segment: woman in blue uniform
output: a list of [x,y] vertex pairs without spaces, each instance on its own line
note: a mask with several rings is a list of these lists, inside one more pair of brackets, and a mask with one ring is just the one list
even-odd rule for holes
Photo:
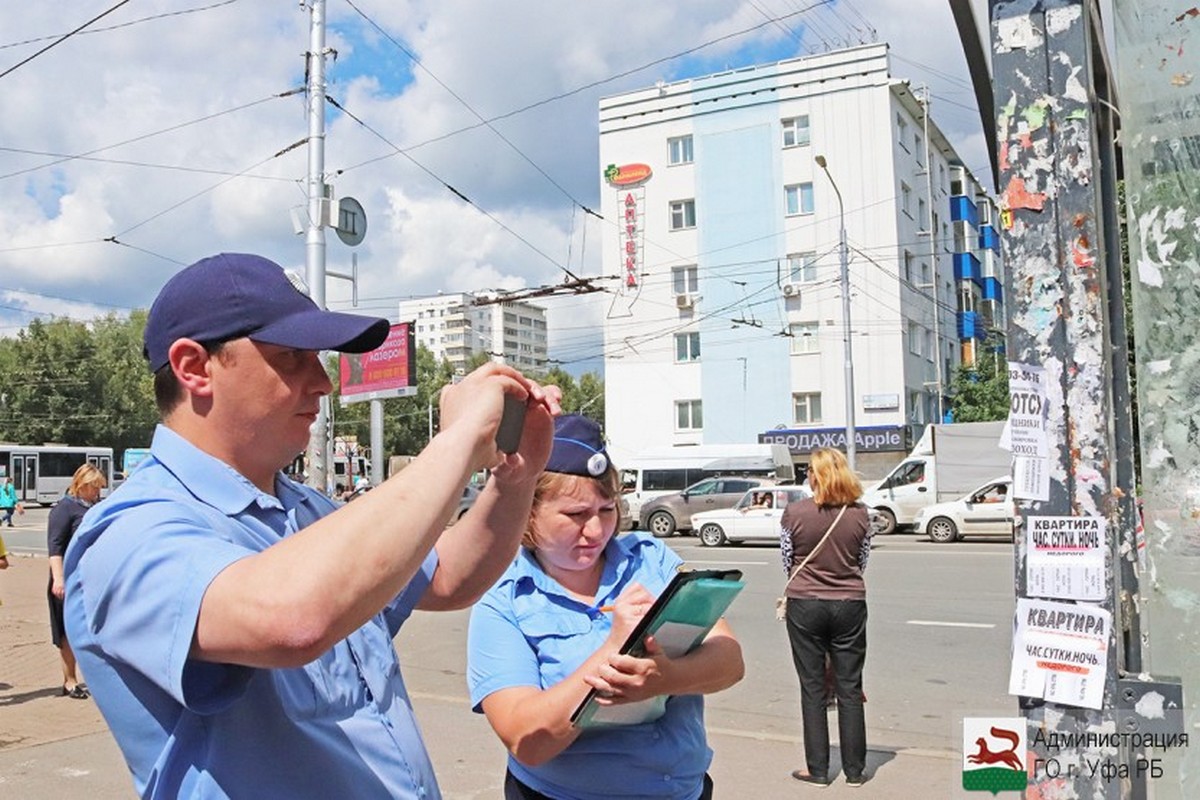
[[[690,800],[712,797],[712,783],[706,773],[712,754],[706,743],[702,696],[734,685],[745,673],[741,648],[726,622],[719,620],[702,644],[684,656],[670,660],[651,638],[644,658],[619,655],[620,646],[683,562],[663,543],[640,532],[618,537],[620,477],[608,459],[598,424],[581,416],[558,417],[552,454],[536,487],[528,527],[515,562],[472,610],[468,643],[468,679],[474,709],[483,712],[509,752],[505,799],[602,800],[629,796]],[[669,694],[664,715],[648,722],[582,730],[571,726],[571,713],[594,687],[607,704],[620,705]]]

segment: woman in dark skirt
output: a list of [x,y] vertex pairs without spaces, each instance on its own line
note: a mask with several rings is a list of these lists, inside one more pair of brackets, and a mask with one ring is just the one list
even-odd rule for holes
[[68,545],[87,510],[100,499],[101,490],[106,486],[106,479],[97,468],[89,464],[85,464],[77,469],[65,496],[53,506],[49,514],[47,539],[50,571],[48,594],[52,641],[60,650],[63,675],[62,695],[77,699],[88,699],[89,693],[78,677],[75,657],[66,636],[63,618],[63,599],[65,591],[63,558]]

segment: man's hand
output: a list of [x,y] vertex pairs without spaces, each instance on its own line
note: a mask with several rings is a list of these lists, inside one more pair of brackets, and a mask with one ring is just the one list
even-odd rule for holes
[[[549,455],[553,437],[553,417],[560,413],[561,390],[553,386],[543,387],[507,365],[488,363],[473,371],[458,383],[443,387],[439,402],[442,431],[461,425],[471,426],[475,441],[472,462],[475,469],[490,468],[496,472],[498,479],[517,480],[530,480],[541,472]],[[505,395],[514,396],[526,402],[526,418],[517,452],[506,456],[497,449],[495,437],[502,417]]]

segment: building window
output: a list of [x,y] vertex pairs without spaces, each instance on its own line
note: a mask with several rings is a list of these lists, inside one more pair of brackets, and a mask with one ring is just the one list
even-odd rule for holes
[[923,350],[924,336],[922,327],[916,322],[910,321],[908,324],[908,335],[910,352],[919,356],[924,354]]
[[923,153],[923,139],[919,133],[914,133],[914,152],[918,165],[922,165]]
[[910,412],[913,423],[920,424],[924,423],[926,419],[925,410],[923,406],[924,392],[911,392],[909,399]]
[[674,201],[670,203],[670,230],[678,230],[694,228],[696,224],[695,205],[695,199],[687,199],[689,200]]
[[818,424],[822,422],[821,403],[821,393],[794,393],[793,398],[794,422],[799,425],[806,424]]
[[929,264],[925,262],[922,262],[920,271],[921,283],[921,288],[932,287],[932,282],[930,272]]
[[698,290],[698,269],[696,265],[672,267],[672,284],[675,295],[688,294],[695,294]]
[[925,351],[927,359],[932,362],[935,354],[934,339],[932,330],[926,329],[925,332]]
[[810,145],[810,131],[808,114],[782,120],[783,144],[784,148]]
[[927,205],[924,198],[918,198],[918,217],[917,219],[919,224],[923,224],[927,218]]
[[913,261],[914,257],[912,253],[906,250],[903,255],[904,271],[904,281],[911,284],[913,280],[912,269]]
[[682,431],[689,430],[699,430],[703,428],[702,409],[702,401],[698,400],[675,401],[676,421],[676,430]]
[[788,283],[803,283],[816,281],[816,262],[815,253],[811,252],[789,254],[788,259]]
[[673,165],[693,163],[693,138],[691,134],[685,136],[668,138],[669,164]]
[[901,182],[900,190],[901,192],[901,203],[902,211],[911,217],[911,201],[912,191],[910,186],[906,182]]
[[813,186],[811,182],[785,186],[786,215],[812,214],[814,211]]
[[790,354],[803,354],[820,352],[820,343],[818,337],[819,322],[806,322],[804,323],[794,323],[789,326],[789,330],[791,338]]
[[700,334],[697,332],[683,333],[675,334],[675,359],[677,363],[697,361],[700,359]]
[[896,121],[897,125],[897,141],[904,150],[907,151],[907,130],[908,126],[907,122],[900,113],[897,113]]

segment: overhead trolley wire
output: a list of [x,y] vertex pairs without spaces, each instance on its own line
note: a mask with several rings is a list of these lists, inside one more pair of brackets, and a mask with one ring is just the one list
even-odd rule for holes
[[47,45],[0,73],[0,80],[17,69],[26,64],[80,32],[96,21],[114,12],[132,0],[121,0],[118,3],[69,32],[59,37]]

